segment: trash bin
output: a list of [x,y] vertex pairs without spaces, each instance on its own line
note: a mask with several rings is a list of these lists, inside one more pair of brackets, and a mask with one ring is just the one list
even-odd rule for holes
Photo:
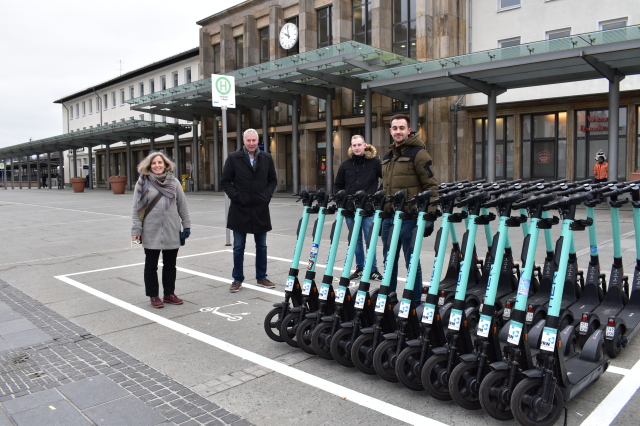
[[187,191],[187,180],[189,177],[189,175],[187,174],[182,174],[181,177],[181,183],[183,191]]

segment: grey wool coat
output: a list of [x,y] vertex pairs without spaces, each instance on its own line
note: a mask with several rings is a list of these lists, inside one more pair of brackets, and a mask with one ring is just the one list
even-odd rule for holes
[[[180,248],[180,241],[179,234],[183,228],[191,228],[190,220],[186,198],[180,184],[176,179],[176,200],[166,208],[166,198],[162,197],[151,211],[146,216],[143,224],[139,217],[137,212],[138,208],[135,193],[134,194],[131,235],[135,236],[142,235],[142,246],[147,249],[162,250],[170,250]],[[157,195],[159,191],[150,183],[148,196],[150,204]]]

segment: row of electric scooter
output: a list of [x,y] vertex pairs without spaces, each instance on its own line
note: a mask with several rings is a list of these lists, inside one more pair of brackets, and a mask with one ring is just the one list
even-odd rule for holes
[[[387,197],[382,190],[370,196],[361,191],[353,195],[302,192],[298,197],[304,206],[297,234],[297,241],[285,289],[285,300],[268,313],[263,324],[268,337],[369,374],[376,374],[389,382],[400,382],[413,391],[425,390],[437,400],[452,400],[466,409],[482,409],[498,420],[516,419],[523,425],[553,425],[559,418],[565,403],[602,375],[609,363],[638,332],[640,320],[640,188],[636,182],[592,184],[588,181],[569,183],[564,181],[457,182],[439,185],[437,198],[431,190],[407,200],[404,190]],[[389,288],[403,220],[417,220],[406,281],[401,298]],[[623,271],[619,210],[628,200],[624,194],[631,194],[636,242],[636,266],[631,284]],[[601,273],[594,213],[595,206],[608,201],[611,214],[614,259],[609,276]],[[439,217],[441,224],[434,241],[435,256],[429,287],[424,287],[422,301],[413,300],[415,281],[424,237],[430,236]],[[359,285],[350,289],[351,269],[363,217],[374,216],[364,269]],[[370,289],[370,274],[383,219],[393,218],[382,282],[378,288]],[[316,284],[316,265],[326,217],[335,213],[328,258],[320,286]],[[335,289],[333,271],[345,217],[354,219],[341,276]],[[590,258],[586,273],[578,269],[574,233],[589,228]],[[307,270],[302,284],[298,279],[300,259],[311,215],[317,215]],[[524,238],[519,266],[514,260],[508,228],[521,227]],[[488,250],[483,261],[477,257],[475,239],[480,227],[484,227]],[[539,230],[544,232],[546,255],[540,266],[535,261]],[[465,232],[461,243],[458,239],[455,224],[464,222]],[[554,247],[550,229],[560,227],[560,236]],[[586,218],[577,219],[578,206],[586,206]],[[490,223],[497,220],[498,230],[493,236]],[[556,210],[561,218],[548,215]]]

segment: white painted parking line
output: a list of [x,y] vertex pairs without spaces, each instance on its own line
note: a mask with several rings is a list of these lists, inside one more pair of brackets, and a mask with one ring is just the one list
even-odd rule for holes
[[[177,270],[183,272],[198,276],[205,278],[223,282],[230,284],[233,283],[231,279],[224,278],[209,274],[204,273],[197,271],[186,269],[187,268],[176,267]],[[243,283],[242,286],[244,288],[248,288],[259,291],[271,294],[278,296],[284,297],[284,292],[272,289],[264,288],[253,284]]]
[[[607,396],[585,420],[580,426],[606,426],[612,423],[621,411],[637,391],[640,386],[640,360],[634,366]],[[610,366],[607,371],[612,368]]]
[[607,369],[606,371],[614,374],[625,375],[629,374],[629,373],[631,370],[623,368],[612,366],[610,365]]
[[272,370],[297,381],[324,391],[390,417],[401,420],[409,424],[424,426],[444,426],[445,424],[361,393],[308,373],[223,341],[194,329],[158,315],[109,295],[63,275],[53,277],[59,280],[140,316],[155,322],[161,325],[239,357]]

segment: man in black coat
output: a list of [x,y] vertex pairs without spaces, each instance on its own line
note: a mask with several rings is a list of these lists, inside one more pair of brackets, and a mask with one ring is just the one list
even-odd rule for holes
[[[368,194],[374,194],[378,188],[379,180],[382,176],[381,161],[374,146],[366,144],[362,135],[354,135],[351,140],[351,145],[348,151],[349,158],[340,165],[334,184],[334,191],[345,190],[348,196],[354,194],[358,191],[363,190]],[[356,270],[349,278],[353,280],[362,278],[365,260],[363,237],[366,238],[373,223],[373,217],[369,216],[362,219],[361,229],[355,253],[356,261]],[[366,279],[381,280],[382,276],[377,268],[377,261],[374,255],[371,275]],[[353,227],[354,219],[347,217],[346,222],[350,232]]]
[[257,284],[267,288],[275,288],[274,284],[267,279],[267,257],[266,234],[272,229],[269,210],[269,203],[277,185],[277,179],[274,162],[271,155],[258,149],[258,135],[255,129],[247,129],[243,135],[244,146],[240,149],[229,154],[224,165],[221,181],[222,187],[231,202],[226,226],[233,231],[234,242],[233,251],[233,260],[234,264],[232,273],[233,281],[229,292],[238,292],[244,279],[243,268],[244,252],[247,234],[253,234],[256,247],[256,278]]

